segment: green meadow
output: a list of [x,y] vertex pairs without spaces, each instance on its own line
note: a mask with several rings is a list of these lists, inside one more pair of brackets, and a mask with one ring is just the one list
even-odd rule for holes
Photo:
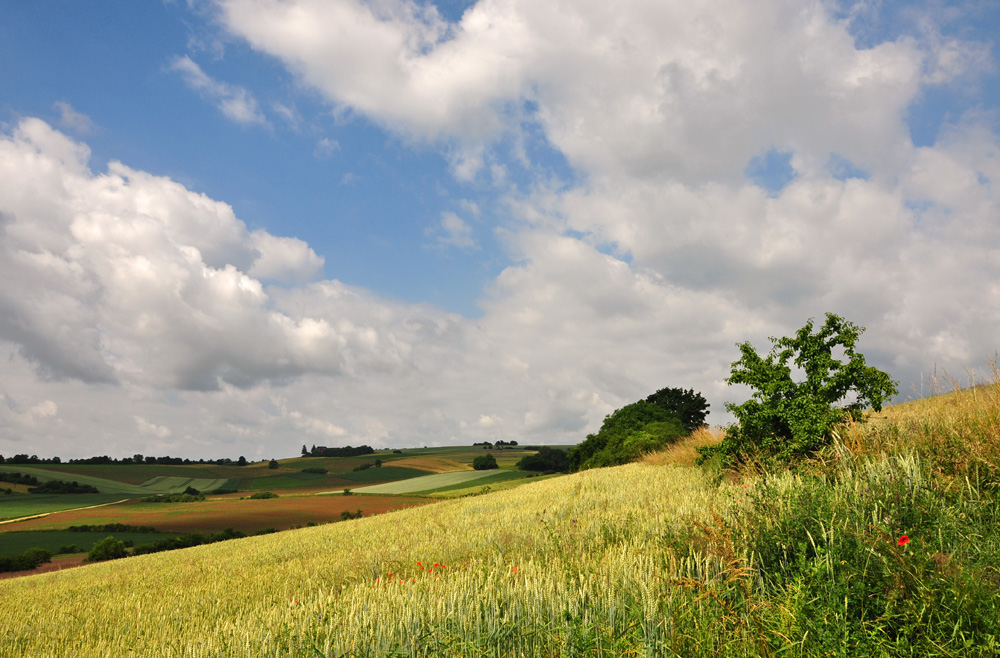
[[112,504],[126,499],[127,497],[117,494],[14,494],[0,496],[0,521],[4,521],[65,510],[101,505]]

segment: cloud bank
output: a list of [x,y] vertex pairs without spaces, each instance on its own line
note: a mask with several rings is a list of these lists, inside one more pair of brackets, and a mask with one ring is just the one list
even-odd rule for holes
[[[431,145],[456,162],[456,179],[477,180],[484,164],[498,161],[501,141],[542,139],[578,176],[572,184],[540,176],[537,186],[519,188],[493,176],[508,220],[492,228],[506,246],[509,263],[482,293],[482,318],[465,318],[424,305],[393,302],[325,277],[323,259],[301,240],[248,230],[229,206],[172,181],[113,162],[103,174],[89,171],[87,147],[36,119],[25,119],[0,140],[0,269],[7,284],[0,293],[0,335],[5,361],[0,452],[46,442],[56,453],[85,452],[63,437],[67,427],[84,427],[112,450],[200,455],[210,449],[259,456],[296,454],[301,444],[431,445],[504,438],[531,443],[576,443],[610,411],[666,385],[702,390],[718,423],[724,402],[741,396],[723,384],[740,340],[762,347],[831,310],[869,328],[860,345],[870,361],[900,379],[905,393],[936,365],[957,374],[997,352],[995,329],[1000,319],[1000,146],[994,114],[982,112],[955,117],[929,146],[915,146],[906,122],[908,109],[932,86],[967,84],[993,63],[985,45],[918,33],[864,47],[822,2],[710,2],[548,3],[482,0],[450,23],[431,6],[402,1],[218,0],[218,19],[229,34],[281,63],[301,84],[322,95],[336,112],[366,117],[405,139]],[[770,153],[786,154],[789,176],[771,190],[747,178],[748,165]],[[476,245],[463,218],[448,212],[431,234],[441,246],[473,251]]]

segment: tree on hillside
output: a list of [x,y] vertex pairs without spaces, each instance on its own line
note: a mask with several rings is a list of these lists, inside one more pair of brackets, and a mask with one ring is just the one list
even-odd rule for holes
[[306,446],[306,445],[303,444],[301,454],[304,458],[305,457],[309,456],[309,451]]
[[567,472],[569,469],[569,462],[565,451],[547,446],[541,446],[536,454],[527,455],[517,462],[517,469],[528,471],[547,472]]
[[279,468],[279,464],[276,460],[272,459],[271,459],[268,464],[268,468],[273,470]]
[[[740,404],[727,403],[726,408],[735,416],[737,423],[729,427],[721,445],[701,450],[703,458],[718,453],[729,464],[745,458],[785,461],[815,450],[829,443],[833,426],[847,419],[860,420],[862,411],[869,408],[879,411],[884,403],[897,392],[897,386],[887,373],[866,365],[865,357],[854,349],[861,334],[866,329],[828,312],[824,325],[815,332],[812,318],[793,337],[771,338],[772,350],[766,357],[760,356],[749,342],[738,344],[742,357],[734,362],[727,383],[748,385],[754,391],[750,400]],[[792,380],[793,367],[805,377],[800,381]]]
[[112,536],[108,537],[94,545],[89,552],[86,561],[89,562],[96,562],[122,558],[128,555],[127,549],[125,543]]
[[705,420],[708,413],[709,404],[703,396],[692,389],[685,390],[680,388],[664,388],[645,398],[646,402],[659,406],[679,418],[685,429],[689,433],[705,424]]
[[656,404],[641,400],[616,410],[605,418],[599,431],[586,437],[585,441],[570,449],[567,455],[571,470],[625,464],[638,458],[643,454],[660,448],[687,434],[681,421],[676,414]]
[[474,470],[489,470],[498,468],[497,462],[492,454],[484,454],[476,457],[473,461],[473,466]]

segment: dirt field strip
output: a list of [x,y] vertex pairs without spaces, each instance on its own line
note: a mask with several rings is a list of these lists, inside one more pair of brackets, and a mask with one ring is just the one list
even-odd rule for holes
[[122,499],[122,500],[94,505],[55,511],[17,518],[0,521],[0,525],[15,523],[46,517],[53,514],[91,509],[113,505],[121,503],[131,499]]

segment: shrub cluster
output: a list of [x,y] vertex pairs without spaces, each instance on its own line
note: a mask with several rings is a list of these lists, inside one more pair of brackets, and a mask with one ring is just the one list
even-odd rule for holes
[[39,484],[37,478],[31,475],[18,473],[19,472],[0,472],[0,482],[6,482],[23,485],[33,486]]
[[142,498],[139,502],[160,503],[183,503],[203,501],[207,498],[202,494],[180,493],[182,494],[160,494]]
[[475,457],[472,463],[474,470],[486,470],[497,469],[498,467],[496,460],[492,454],[486,454]]
[[51,562],[52,553],[36,547],[27,549],[26,551],[12,558],[6,558],[0,557],[0,573],[33,570],[42,564]]
[[89,562],[98,562],[127,557],[128,553],[128,545],[123,541],[119,540],[112,536],[108,537],[94,545],[89,552],[86,561]]
[[569,469],[569,462],[565,451],[547,446],[540,446],[537,453],[532,455],[527,455],[517,462],[517,468],[521,470],[541,472],[567,472]]
[[656,404],[642,400],[617,410],[605,418],[599,431],[587,436],[586,440],[570,449],[567,455],[571,470],[618,465],[634,461],[646,453],[662,448],[687,434],[682,421],[675,413]]
[[100,493],[98,489],[91,485],[82,485],[74,481],[70,482],[59,480],[51,480],[34,487],[29,488],[29,493],[40,494],[92,494]]

